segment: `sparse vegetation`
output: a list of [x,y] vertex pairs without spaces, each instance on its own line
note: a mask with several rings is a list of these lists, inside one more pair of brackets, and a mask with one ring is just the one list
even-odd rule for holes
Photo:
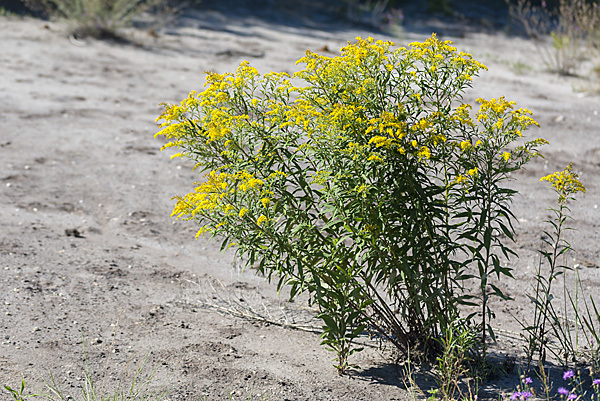
[[167,0],[25,0],[26,4],[33,10],[39,10],[53,18],[64,20],[70,27],[71,33],[78,38],[92,37],[102,39],[118,39],[122,37],[121,30],[145,12],[152,10],[156,12],[169,12]]
[[571,75],[578,72],[578,67],[585,58],[597,54],[600,42],[600,7],[596,1],[582,0],[559,0],[557,6],[551,7],[543,0],[539,6],[528,0],[517,0],[515,4],[509,4],[511,14],[514,18],[522,23],[528,35],[535,43],[543,62],[549,70],[562,75]]

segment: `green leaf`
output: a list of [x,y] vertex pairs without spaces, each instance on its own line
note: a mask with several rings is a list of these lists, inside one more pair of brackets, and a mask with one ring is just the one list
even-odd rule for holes
[[334,319],[329,315],[325,314],[320,314],[319,316],[323,321],[327,330],[330,331],[338,332],[338,326]]
[[510,229],[505,225],[501,222],[498,223],[498,224],[504,234],[510,239],[514,241],[514,237],[512,227]]
[[491,248],[491,245],[492,231],[490,227],[486,227],[485,231],[484,232],[484,248],[488,250]]
[[492,284],[489,284],[490,286],[494,291],[494,295],[495,295],[503,299],[504,300],[511,300],[514,299],[509,296],[504,294],[499,288]]
[[487,327],[490,337],[494,342],[498,342],[497,341],[493,328],[488,323]]

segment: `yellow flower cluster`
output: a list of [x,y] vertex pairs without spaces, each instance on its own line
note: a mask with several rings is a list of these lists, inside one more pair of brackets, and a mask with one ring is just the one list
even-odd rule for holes
[[[205,182],[198,184],[194,191],[184,196],[174,197],[177,201],[171,215],[188,220],[199,217],[213,216],[218,223],[214,225],[209,224],[203,225],[197,233],[197,237],[206,232],[213,232],[218,228],[228,223],[232,217],[243,219],[247,215],[253,216],[253,206],[243,206],[235,201],[245,198],[250,202],[254,201],[257,205],[262,205],[264,213],[268,211],[272,200],[273,192],[265,188],[265,181],[244,170],[233,174],[221,172],[212,171],[205,175]],[[269,218],[262,213],[254,222],[261,227]],[[267,181],[285,176],[284,172],[276,171],[267,177]]]
[[421,146],[421,147],[417,153],[417,157],[421,160],[424,158],[426,159],[430,159],[431,157],[431,153],[428,147],[426,146]]
[[[364,109],[363,105],[351,104],[335,104],[323,123],[328,125],[322,125],[316,128],[321,129],[335,127],[339,127],[344,131],[350,128],[354,124],[359,124],[363,121],[361,116]],[[318,112],[312,115],[318,116]]]
[[383,162],[384,161],[380,154],[374,153],[372,153],[367,159],[367,161]]
[[476,60],[474,60],[470,54],[463,52],[458,52],[456,48],[452,45],[452,41],[442,41],[438,40],[436,34],[434,34],[423,43],[415,42],[410,44],[411,48],[409,50],[403,49],[398,50],[405,52],[408,58],[423,63],[425,71],[434,76],[437,72],[442,70],[446,73],[451,70],[457,73],[456,80],[461,83],[470,83],[472,80],[472,76],[477,74],[482,69],[487,70],[486,66]]
[[[476,100],[481,104],[479,112],[477,114],[477,120],[480,122],[489,123],[491,128],[501,131],[508,127],[512,127],[517,135],[522,136],[522,130],[532,125],[540,126],[531,116],[532,112],[525,108],[520,108],[514,111],[515,101],[507,101],[503,96],[498,99],[493,98],[490,101],[480,98]],[[511,119],[505,122],[505,116]]]
[[251,189],[264,185],[264,181],[255,177],[253,174],[251,174],[244,170],[236,173],[232,177],[238,184],[238,189],[241,191],[246,192]]
[[[249,87],[254,89],[259,73],[245,61],[240,65],[235,74],[220,74],[211,72],[207,75],[204,92],[198,93],[194,90],[179,104],[163,104],[163,111],[156,121],[164,120],[159,126],[161,130],[155,135],[175,139],[163,146],[163,149],[175,146],[182,148],[192,148],[197,145],[197,141],[190,140],[200,134],[205,138],[207,143],[220,142],[220,151],[224,156],[229,154],[228,149],[236,143],[232,137],[232,132],[237,132],[245,130],[253,123],[247,114],[233,110],[232,106],[236,93]],[[252,99],[249,104],[258,104],[258,100]],[[175,157],[183,155],[186,153],[177,153]]]
[[349,44],[341,49],[342,57],[350,58],[356,64],[362,63],[365,58],[370,57],[374,57],[379,62],[386,60],[389,47],[395,45],[392,42],[379,40],[375,41],[371,36],[366,39],[363,39],[357,36],[355,44]]
[[469,181],[469,177],[476,178],[479,172],[477,167],[468,170],[466,174],[468,175],[459,174],[455,180],[454,181],[455,184],[465,184]]
[[459,145],[462,151],[464,152],[473,149],[473,147],[471,143],[471,141],[467,140],[463,140],[465,141],[461,141]]
[[353,161],[359,160],[363,160],[371,155],[368,145],[362,145],[354,141],[350,140],[347,144],[346,148],[339,152],[351,156]]
[[259,227],[260,226],[264,223],[268,221],[268,218],[264,215],[260,215],[256,222],[256,223]]
[[331,173],[330,171],[320,170],[322,171],[317,171],[312,177],[312,183],[320,185],[323,185],[331,179]]
[[460,184],[464,182],[468,181],[467,177],[461,174],[459,174],[455,181],[456,184]]
[[410,43],[411,51],[423,56],[427,56],[436,60],[440,61],[444,60],[443,53],[454,53],[458,50],[452,46],[452,41],[449,40],[442,42],[437,39],[437,35],[435,33],[424,42],[414,42]]
[[227,194],[228,182],[228,174],[224,173],[218,173],[213,171],[206,175],[206,181],[196,187],[194,191],[182,197],[175,197],[177,202],[172,212],[172,216],[182,217],[187,216],[186,219],[190,219],[205,211],[216,211],[214,210],[229,212],[227,204],[222,201]]
[[[377,117],[369,120],[369,125],[365,132],[366,136],[367,135],[374,131],[379,132],[368,140],[368,144],[374,144],[376,148],[383,147],[387,149],[393,148],[403,154],[405,151],[401,141],[405,136],[407,131],[407,123],[390,112],[384,111]],[[400,112],[402,112],[401,105],[400,107]]]
[[497,99],[493,98],[489,101],[482,98],[478,98],[476,102],[480,103],[480,108],[477,114],[477,120],[481,122],[494,118],[496,116],[503,115],[508,109],[513,109],[516,103],[513,101],[506,101],[503,96]]
[[579,180],[579,175],[573,171],[572,162],[563,171],[559,171],[541,178],[540,181],[545,181],[549,182],[559,195],[559,203],[565,202],[569,196],[579,192],[585,193],[586,189]]
[[[319,72],[323,78],[331,77],[331,74],[341,67],[342,65],[365,66],[369,64],[380,64],[388,59],[387,55],[389,47],[395,45],[391,42],[377,41],[370,37],[365,40],[358,36],[355,44],[348,43],[348,45],[342,48],[340,57],[331,58],[307,51],[306,56],[298,60],[296,64],[302,63],[306,64],[306,68],[297,75],[304,78],[310,78],[310,72]],[[387,67],[388,70],[393,67]]]
[[472,127],[475,125],[469,113],[472,108],[471,104],[462,104],[455,109],[451,116],[452,119],[462,124]]
[[[519,108],[519,109],[511,111],[511,123],[519,126],[524,129],[532,125],[539,126],[539,123],[529,116],[533,114],[529,109],[525,108]],[[521,130],[517,130],[517,135],[522,136]]]
[[[278,106],[273,108],[266,114],[271,115],[278,115],[283,121],[279,126],[282,128],[289,126],[295,126],[304,131],[310,136],[316,129],[314,126],[315,122],[323,118],[322,113],[316,110],[314,106],[310,101],[301,98],[287,108],[284,104],[275,105]],[[269,121],[277,121],[272,119]]]

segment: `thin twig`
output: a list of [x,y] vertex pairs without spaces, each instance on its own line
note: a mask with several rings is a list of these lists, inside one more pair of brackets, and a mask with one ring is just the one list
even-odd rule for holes
[[[262,322],[286,328],[290,328],[296,330],[321,334],[322,330],[316,326],[293,324],[288,323],[272,319],[270,319],[258,314],[250,308],[243,309],[232,307],[227,307],[213,303],[200,301],[201,306],[216,310],[218,312],[225,313],[232,316],[239,317]],[[252,312],[248,312],[249,309]]]

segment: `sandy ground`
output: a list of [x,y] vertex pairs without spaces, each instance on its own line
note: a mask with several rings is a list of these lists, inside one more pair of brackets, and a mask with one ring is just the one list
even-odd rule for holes
[[[90,368],[110,388],[130,360],[137,361],[149,350],[156,373],[154,385],[172,387],[171,400],[226,399],[231,391],[237,396],[270,394],[270,400],[405,400],[410,398],[386,352],[370,347],[352,360],[361,367],[347,377],[338,377],[330,362],[333,356],[320,347],[314,312],[300,301],[291,304],[253,271],[240,272],[230,252],[220,253],[218,241],[194,240],[195,226],[170,219],[171,195],[187,193],[198,176],[185,163],[159,151],[163,140],[153,138],[161,102],[176,102],[204,84],[204,71],[232,72],[244,58],[261,71],[295,71],[294,62],[308,49],[334,52],[357,35],[387,38],[379,31],[341,21],[333,10],[324,7],[317,13],[308,2],[263,2],[271,7],[240,8],[226,2],[206,2],[203,10],[186,12],[155,37],[142,30],[127,31],[135,44],[69,40],[62,24],[27,18],[0,18],[0,383],[16,386],[24,373],[29,386],[41,390],[50,370],[67,392],[81,385],[84,344]],[[527,318],[530,307],[525,297],[537,260],[536,253],[554,195],[538,178],[573,162],[589,192],[571,207],[576,229],[568,235],[577,252],[568,263],[579,264],[584,286],[594,295],[600,287],[600,98],[590,90],[597,84],[580,77],[558,77],[545,72],[532,43],[522,38],[506,36],[501,29],[468,29],[466,24],[426,25],[411,20],[397,44],[424,39],[435,29],[488,66],[466,98],[505,96],[532,110],[542,127],[528,133],[551,141],[541,158],[515,176],[514,186],[522,192],[515,200],[514,211],[518,219],[516,248],[521,258],[508,261],[516,278],[499,284],[516,302],[495,301],[495,327],[516,332],[519,326],[511,315]],[[502,332],[496,349],[518,357],[521,344]],[[232,311],[255,314],[270,322],[233,316]],[[493,384],[506,389],[510,380]]]

